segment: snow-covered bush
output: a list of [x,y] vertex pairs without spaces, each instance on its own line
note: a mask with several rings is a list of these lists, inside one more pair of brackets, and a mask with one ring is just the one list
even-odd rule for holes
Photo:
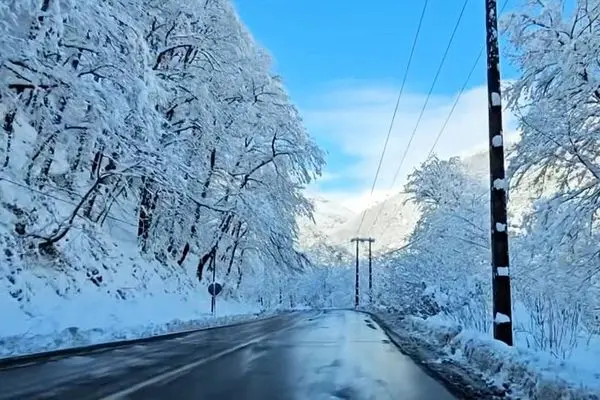
[[433,157],[412,174],[407,185],[407,192],[413,195],[414,200],[421,210],[422,214],[417,226],[410,238],[408,246],[377,261],[383,265],[377,269],[384,270],[389,277],[387,285],[380,297],[384,303],[417,315],[433,315],[442,312],[458,318],[461,323],[471,323],[485,330],[485,304],[482,310],[478,301],[485,296],[489,273],[489,259],[487,229],[488,219],[486,211],[485,187],[469,175],[458,157],[445,161]]
[[[491,268],[489,264],[489,235],[485,228],[489,223],[487,191],[484,185],[466,171],[458,159],[443,161],[433,158],[414,173],[407,187],[422,211],[422,216],[410,240],[410,245],[378,260],[378,271],[384,271],[376,280],[385,282],[376,298],[381,305],[402,313],[425,317],[442,315],[468,329],[491,335]],[[571,295],[584,281],[574,273],[567,276],[568,267],[574,260],[571,252],[551,252],[555,237],[543,226],[528,224],[528,231],[511,236],[513,291],[513,300],[516,305],[513,319],[517,345],[547,352],[558,358],[568,358],[577,347],[584,346],[592,331],[584,316],[594,302],[588,290],[575,297]],[[545,279],[552,270],[552,280]],[[560,279],[561,284],[558,288],[555,279]],[[533,221],[527,216],[526,222]]]

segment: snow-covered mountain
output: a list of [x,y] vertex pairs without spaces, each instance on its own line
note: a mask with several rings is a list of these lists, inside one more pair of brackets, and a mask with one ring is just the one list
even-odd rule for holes
[[[382,202],[378,203],[366,210],[363,221],[363,213],[356,213],[334,202],[321,197],[312,198],[315,207],[314,222],[302,217],[298,222],[300,231],[299,238],[299,246],[318,260],[332,262],[340,257],[345,260],[354,254],[350,242],[351,237],[368,235],[377,238],[372,250],[377,254],[400,247],[405,244],[419,217],[419,213],[415,205],[406,193],[399,193]],[[327,254],[332,251],[335,255]]]
[[313,219],[302,217],[298,220],[300,230],[299,235],[299,244],[301,248],[310,248],[315,244],[323,241],[333,232],[353,218],[357,214],[343,206],[321,196],[316,196],[311,198],[314,208]]
[[405,244],[408,237],[411,233],[418,220],[420,214],[416,206],[411,200],[408,194],[404,193],[399,193],[367,209],[364,213],[360,213],[333,232],[330,237],[333,243],[342,246],[349,246],[349,242],[351,238],[358,235],[362,237],[367,236],[375,238],[376,241],[373,246],[374,253],[377,254],[401,247]]
[[[409,194],[401,192],[373,205],[363,213],[357,213],[323,197],[316,197],[312,199],[315,207],[314,223],[305,218],[299,220],[300,234],[299,244],[301,248],[312,254],[318,253],[321,260],[337,258],[327,256],[327,251],[342,252],[353,255],[353,249],[350,243],[351,238],[357,236],[369,236],[376,239],[372,249],[375,255],[397,249],[407,244],[407,240],[417,224],[420,214],[418,207],[411,199]],[[462,161],[470,174],[483,181],[488,181],[489,161],[487,152],[480,152],[463,157]],[[519,205],[532,196],[521,193],[515,193],[515,199]]]
[[309,254],[313,262],[328,265],[334,265],[348,262],[350,254],[344,246],[339,246],[331,240],[331,234],[352,219],[357,214],[343,206],[325,198],[320,196],[315,196],[311,198],[314,208],[313,219],[305,217],[300,217],[298,221],[299,231],[298,246]]

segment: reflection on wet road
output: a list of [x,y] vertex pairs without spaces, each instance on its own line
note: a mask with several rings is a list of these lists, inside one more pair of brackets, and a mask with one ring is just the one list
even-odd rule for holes
[[389,340],[385,333],[367,315],[350,311],[329,311],[285,314],[265,320],[224,328],[202,331],[180,338],[120,348],[82,356],[71,357],[0,371],[0,399],[178,399],[257,399],[304,399],[308,400],[331,399],[398,399],[402,400],[425,399],[443,400],[454,398],[443,386],[428,376],[409,358],[403,355]]

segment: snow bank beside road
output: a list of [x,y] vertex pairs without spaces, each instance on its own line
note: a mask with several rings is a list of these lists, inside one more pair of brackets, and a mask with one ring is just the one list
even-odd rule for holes
[[[225,292],[217,299],[217,316],[222,318],[214,319],[210,314],[210,296],[207,291],[207,281],[199,282],[195,274],[198,256],[193,254],[188,257],[189,262],[181,266],[171,260],[158,261],[155,257],[140,255],[134,219],[130,225],[109,218],[101,228],[77,223],[64,240],[56,244],[54,254],[40,254],[35,247],[31,250],[23,239],[12,234],[17,220],[9,204],[23,204],[31,206],[31,192],[0,180],[0,358],[122,340],[133,339],[227,323],[234,314],[247,319],[260,311],[256,299],[245,299],[244,294],[252,293],[252,281],[240,290]],[[63,203],[57,201],[53,207],[63,213],[69,212]],[[126,220],[127,216],[116,208],[112,214],[120,220]],[[224,283],[224,271],[219,271],[216,278]],[[40,207],[38,214],[42,214],[45,209]]]
[[[184,268],[142,258],[138,255],[134,232],[115,240],[107,235],[97,235],[96,242],[102,244],[98,250],[87,242],[85,234],[76,235],[60,247],[60,260],[39,257],[0,258],[0,358],[122,340],[133,339],[227,323],[251,318],[260,311],[258,304],[220,295],[217,301],[217,319],[210,316],[210,297],[206,288],[207,282],[200,283],[194,275],[194,267]],[[7,242],[9,235],[0,227],[0,249],[11,249],[16,254],[19,247]]]
[[[495,393],[495,397],[522,399],[600,399],[600,371],[587,369],[574,363],[556,360],[545,354],[508,346],[478,332],[465,330],[459,325],[439,319],[431,318],[426,320],[416,317],[401,318],[396,315],[379,312],[374,313],[393,331],[395,340],[410,355],[417,358],[443,380],[456,380],[454,375],[459,374],[470,382],[474,391],[485,389],[477,386],[487,385],[490,391],[485,398],[491,398],[491,393]],[[443,374],[453,374],[451,379]]]
[[[247,321],[261,315],[257,309],[233,301],[221,300],[217,302],[217,316],[213,317],[209,311],[209,296],[199,292],[196,299],[174,293],[156,293],[138,299],[120,300],[104,296],[91,296],[86,294],[71,298],[62,298],[58,296],[44,298],[40,297],[30,299],[25,309],[8,296],[0,295],[0,314],[4,322],[0,325],[0,358],[124,340],[143,338],[170,333]],[[47,302],[46,308],[52,308],[51,312],[41,306]]]
[[242,314],[217,317],[206,316],[207,318],[188,321],[174,320],[166,324],[156,324],[152,323],[113,330],[105,328],[100,328],[81,330],[76,327],[67,328],[61,331],[48,334],[36,334],[24,336],[13,336],[0,338],[0,359],[7,357],[93,345],[119,341],[145,338],[172,333],[183,332],[191,330],[221,326],[257,319],[261,314]]

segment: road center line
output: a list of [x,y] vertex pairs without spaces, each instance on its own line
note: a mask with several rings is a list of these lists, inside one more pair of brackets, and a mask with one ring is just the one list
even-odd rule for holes
[[233,347],[222,351],[205,358],[196,361],[178,368],[155,376],[149,379],[136,384],[130,387],[109,395],[100,399],[101,400],[115,400],[120,399],[137,391],[148,386],[155,384],[180,374],[217,359],[235,352],[251,345],[259,342],[269,337],[274,335],[296,327],[300,323],[296,323],[287,327],[256,338]]

